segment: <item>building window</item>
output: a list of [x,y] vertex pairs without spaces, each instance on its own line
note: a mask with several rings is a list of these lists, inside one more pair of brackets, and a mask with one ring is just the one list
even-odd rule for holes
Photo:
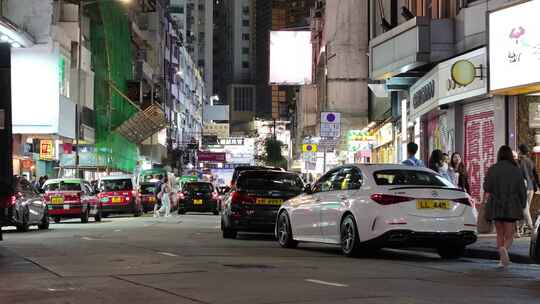
[[249,15],[250,11],[250,10],[249,6],[244,6],[242,10],[243,14],[245,15]]
[[242,68],[248,69],[250,67],[250,63],[247,61],[243,61],[242,64]]
[[249,55],[250,51],[251,50],[247,47],[243,47],[242,50],[242,54],[247,55]]
[[250,87],[236,87],[238,88],[234,88],[234,103],[235,111],[240,112],[249,112],[254,110],[253,105],[254,93],[252,88]]
[[243,33],[242,35],[242,39],[246,41],[249,41],[250,39],[250,34],[248,33]]
[[246,19],[242,20],[242,26],[247,27],[251,26],[250,25],[250,21]]
[[198,9],[201,11],[204,11],[205,9],[205,5],[202,3],[198,5]]

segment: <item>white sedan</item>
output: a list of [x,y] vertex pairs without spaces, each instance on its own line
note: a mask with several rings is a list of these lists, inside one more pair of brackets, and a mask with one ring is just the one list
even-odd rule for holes
[[369,250],[385,247],[395,248],[412,247],[435,248],[442,258],[457,258],[463,255],[465,246],[476,242],[477,213],[468,194],[457,188],[441,176],[429,169],[399,165],[366,165],[341,166],[326,173],[311,187],[306,187],[306,193],[285,202],[278,211],[275,231],[276,237],[281,246],[289,248],[297,246],[298,242],[315,242],[340,245],[343,253],[348,256],[355,256]]

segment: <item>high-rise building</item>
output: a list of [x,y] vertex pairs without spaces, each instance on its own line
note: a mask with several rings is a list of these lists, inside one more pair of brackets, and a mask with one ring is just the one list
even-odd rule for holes
[[214,41],[213,39],[214,17],[213,13],[214,7],[214,1],[210,0],[170,0],[170,14],[176,25],[178,31],[181,35],[182,42],[193,59],[199,69],[202,73],[206,84],[207,92],[209,96],[213,94],[213,45]]
[[[216,84],[215,92],[219,97],[221,102],[231,106],[230,116],[231,132],[237,134],[248,130],[244,128],[250,124],[246,123],[251,121],[259,111],[256,103],[254,86],[258,72],[256,68],[256,22],[253,0],[228,0],[215,2],[215,46],[214,50],[215,58],[215,67],[214,80]],[[245,104],[246,100],[253,106],[236,108],[235,105]],[[240,110],[232,110],[237,108]]]

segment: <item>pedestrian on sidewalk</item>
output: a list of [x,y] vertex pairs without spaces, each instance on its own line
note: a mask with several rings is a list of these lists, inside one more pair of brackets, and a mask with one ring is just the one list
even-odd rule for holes
[[448,171],[448,165],[449,164],[444,161],[444,154],[441,150],[437,149],[436,148],[431,154],[428,167],[434,171],[438,173],[443,177],[449,181],[452,182],[452,178],[449,176]]
[[159,213],[164,212],[164,217],[169,217],[170,215],[170,208],[171,210],[170,203],[170,198],[171,188],[169,184],[168,177],[164,176],[162,185],[161,186],[160,198],[161,200],[161,208],[157,211],[159,215]]
[[531,232],[534,230],[533,222],[531,217],[530,208],[534,195],[534,193],[538,190],[539,180],[535,163],[529,158],[529,149],[527,145],[522,144],[518,147],[519,149],[519,165],[522,169],[523,175],[526,180],[527,190],[527,204],[523,211],[524,215],[524,222],[520,222],[518,226],[518,235],[523,235],[525,226],[526,224]]
[[417,144],[413,142],[409,142],[407,145],[407,159],[402,162],[402,164],[415,167],[424,167],[424,163],[420,160],[415,157],[416,154],[418,150],[418,146]]
[[512,245],[514,234],[514,226],[517,221],[523,219],[523,209],[526,205],[527,196],[526,187],[523,178],[522,172],[519,166],[514,160],[511,148],[505,145],[498,150],[497,163],[489,168],[484,181],[484,191],[486,192],[487,202],[485,206],[485,216],[487,221],[494,221],[497,235],[497,247],[499,251],[500,259],[499,267],[507,267],[510,262],[508,251]]
[[456,152],[451,155],[450,167],[454,173],[454,184],[467,193],[470,194],[470,189],[468,173],[463,162],[460,154]]

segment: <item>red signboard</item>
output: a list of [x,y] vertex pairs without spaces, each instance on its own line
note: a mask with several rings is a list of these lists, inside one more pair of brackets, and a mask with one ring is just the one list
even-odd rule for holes
[[198,151],[197,154],[199,162],[225,162],[226,160],[226,153],[222,153],[208,152]]

